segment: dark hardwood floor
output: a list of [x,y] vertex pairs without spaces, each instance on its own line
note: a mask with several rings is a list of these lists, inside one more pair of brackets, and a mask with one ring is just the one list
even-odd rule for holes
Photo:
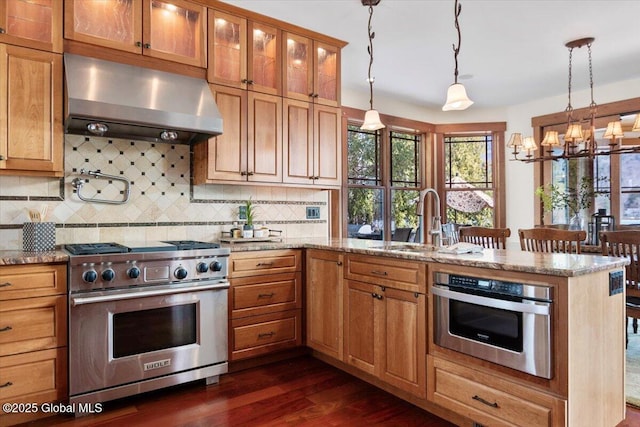
[[[107,403],[102,413],[76,419],[68,416],[57,416],[33,422],[30,426],[145,426],[153,427],[176,426],[401,426],[446,427],[452,424],[414,406],[331,366],[308,356],[287,360],[222,376],[219,384],[206,387],[201,381]],[[640,426],[640,411],[629,407],[627,419],[617,427]]]

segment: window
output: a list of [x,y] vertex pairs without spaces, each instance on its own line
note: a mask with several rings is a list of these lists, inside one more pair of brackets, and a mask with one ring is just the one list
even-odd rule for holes
[[416,203],[421,185],[421,144],[423,139],[418,132],[394,129],[390,127],[377,131],[360,131],[360,123],[349,123],[347,125],[347,233],[348,237],[376,239],[387,239],[399,238],[402,230],[402,240],[412,239],[419,222],[416,213]]
[[459,224],[489,227],[494,227],[496,223],[494,207],[495,179],[493,156],[494,139],[492,134],[482,133],[457,135],[449,134],[444,136],[444,172],[445,214],[446,222]]

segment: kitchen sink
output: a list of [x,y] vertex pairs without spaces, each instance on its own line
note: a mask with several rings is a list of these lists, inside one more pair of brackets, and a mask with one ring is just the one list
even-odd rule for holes
[[415,253],[419,253],[434,252],[439,249],[433,245],[424,245],[420,244],[418,245],[400,244],[398,245],[390,245],[386,248],[387,250],[396,251]]

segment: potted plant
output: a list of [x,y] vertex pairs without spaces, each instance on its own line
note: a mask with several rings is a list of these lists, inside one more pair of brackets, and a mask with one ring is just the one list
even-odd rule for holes
[[249,238],[253,237],[253,224],[255,213],[255,208],[250,198],[244,204],[246,219],[245,223],[243,227],[243,238]]
[[[589,176],[582,176],[577,187],[569,187],[563,188],[557,185],[551,184],[539,187],[535,190],[535,194],[540,197],[545,211],[550,212],[556,209],[562,209],[567,208],[569,212],[570,218],[569,229],[584,229],[584,221],[581,215],[582,211],[591,207],[595,197],[596,193],[594,186],[594,179]],[[606,178],[598,178],[597,181],[606,181]]]

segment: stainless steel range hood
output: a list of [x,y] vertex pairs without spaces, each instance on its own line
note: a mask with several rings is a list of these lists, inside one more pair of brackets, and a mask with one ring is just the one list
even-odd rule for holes
[[222,119],[206,80],[71,54],[64,54],[66,85],[65,133],[148,140],[158,142],[191,143],[202,141],[222,133]]

